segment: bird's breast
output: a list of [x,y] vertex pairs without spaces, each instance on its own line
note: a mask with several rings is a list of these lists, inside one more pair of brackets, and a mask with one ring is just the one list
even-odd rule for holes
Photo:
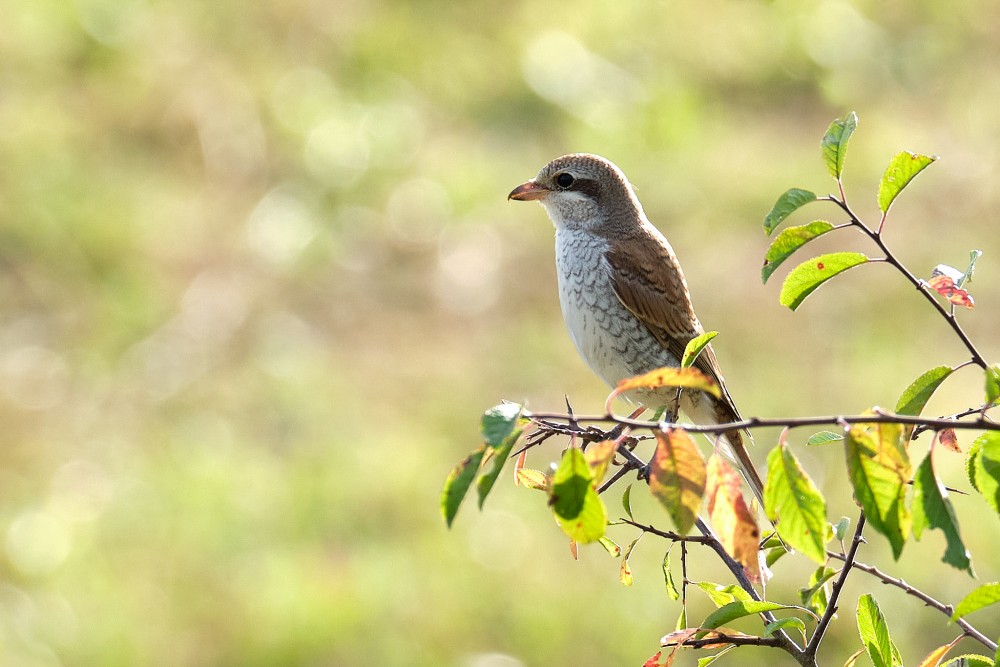
[[561,309],[571,338],[579,353],[592,370],[608,384],[613,386],[623,379],[666,365],[677,365],[678,361],[666,352],[641,321],[625,308],[615,294],[611,277],[611,269],[605,257],[609,249],[608,241],[597,235],[582,231],[562,228],[556,231],[556,255]]

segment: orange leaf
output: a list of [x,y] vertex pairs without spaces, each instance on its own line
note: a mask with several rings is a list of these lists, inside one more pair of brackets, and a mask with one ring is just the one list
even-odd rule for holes
[[578,551],[578,545],[576,541],[571,539],[569,542],[570,551],[571,555],[574,560],[579,560]]
[[755,520],[747,507],[741,492],[741,477],[719,454],[714,454],[708,463],[706,496],[709,517],[723,547],[733,558],[743,566],[748,578],[755,582],[760,582],[760,575],[758,555],[760,532]]
[[974,301],[971,295],[964,289],[957,287],[954,280],[949,275],[939,274],[933,276],[928,282],[929,287],[955,305],[963,306],[970,309],[974,307]]
[[642,667],[660,667],[659,660],[663,651],[658,651],[657,653],[650,657],[647,661],[643,663]]
[[627,391],[638,389],[658,389],[664,387],[680,387],[698,389],[706,392],[716,397],[721,397],[721,390],[718,384],[704,373],[693,367],[685,368],[663,367],[635,377],[625,379],[618,383],[612,395],[619,395]]
[[961,454],[962,452],[958,442],[957,435],[954,429],[947,428],[937,432],[937,439],[940,444],[948,450],[957,453]]
[[705,489],[706,473],[705,465],[700,452],[688,434],[680,429],[669,429],[665,432],[656,431],[657,447],[650,465],[649,487],[652,495],[667,509],[679,533],[686,534],[694,524],[701,505]]
[[514,480],[515,486],[520,485],[520,471],[523,469],[526,462],[527,449],[523,449],[518,456],[515,464],[514,471]]
[[946,654],[962,639],[964,638],[964,635],[958,637],[950,643],[941,646],[935,649],[930,653],[919,663],[919,667],[937,667]]

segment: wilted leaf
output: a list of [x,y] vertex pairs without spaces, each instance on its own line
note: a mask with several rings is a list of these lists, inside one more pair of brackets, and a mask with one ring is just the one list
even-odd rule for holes
[[844,439],[844,435],[828,431],[820,431],[809,437],[806,444],[812,446],[841,441]]
[[987,502],[996,512],[1000,513],[1000,431],[987,431],[978,437],[970,451],[975,488],[983,495]]
[[849,139],[857,127],[858,119],[856,113],[852,111],[846,115],[844,119],[835,120],[829,127],[821,143],[824,160],[831,175],[838,179],[840,178],[846,156]]
[[936,432],[937,441],[947,450],[956,453],[962,453],[961,449],[955,429],[947,428]]
[[857,620],[860,637],[875,667],[893,667],[898,664],[894,659],[894,655],[898,655],[898,651],[891,641],[885,620],[877,604],[872,595],[866,594],[859,599],[857,611]]
[[968,594],[955,608],[952,617],[953,622],[966,615],[1000,602],[1000,582],[994,582],[979,586]]
[[791,188],[780,196],[764,220],[764,229],[769,236],[777,226],[793,212],[806,204],[817,200],[816,195],[812,192],[807,190],[796,188]]
[[440,501],[442,513],[448,527],[450,527],[464,498],[478,471],[481,462],[486,451],[486,445],[482,445],[454,467],[446,478],[442,492]]
[[565,533],[574,541],[580,543],[589,543],[599,540],[604,534],[607,521],[607,516],[605,508],[593,485],[592,472],[583,455],[578,449],[570,447],[565,452],[557,469],[552,477],[550,503],[557,520]]
[[510,455],[512,449],[522,433],[521,429],[515,429],[506,436],[494,449],[492,459],[492,468],[487,472],[482,474],[477,481],[478,501],[481,510],[486,498],[492,489]]
[[881,212],[886,213],[897,196],[909,183],[920,172],[937,159],[937,156],[925,156],[903,151],[896,155],[890,162],[880,182],[878,193],[878,202]]
[[659,662],[662,652],[658,651],[645,662],[643,663],[642,667],[661,667]]
[[947,644],[938,647],[932,651],[919,663],[918,667],[937,667],[946,654],[962,639],[965,637],[960,636]]
[[631,390],[640,389],[655,389],[663,387],[678,387],[698,389],[717,397],[721,397],[721,389],[711,378],[696,368],[685,368],[663,367],[635,377],[625,379],[619,382],[612,394],[613,397]]
[[740,489],[742,483],[739,475],[719,454],[714,454],[709,461],[706,489],[707,507],[711,522],[723,547],[744,569],[751,581],[760,582],[758,551],[760,532],[755,520],[747,507]]
[[681,645],[699,633],[699,628],[686,628],[684,629],[680,629],[663,636],[660,640],[660,645],[665,647]]
[[951,277],[944,275],[935,275],[927,283],[930,288],[947,299],[950,303],[970,309],[974,307],[975,303],[973,298],[965,289],[959,288]]
[[780,303],[794,311],[809,295],[825,282],[840,273],[860,264],[868,262],[869,258],[863,254],[855,252],[839,252],[822,255],[811,259],[795,267],[786,277],[781,290],[779,298]]
[[513,403],[502,403],[487,410],[481,419],[481,433],[487,445],[495,448],[500,446],[513,431],[517,424],[523,409],[521,405]]
[[942,560],[955,568],[966,571],[973,577],[971,556],[961,539],[957,519],[945,488],[937,478],[933,469],[932,452],[928,452],[927,456],[918,468],[913,481],[914,487],[913,512],[913,531],[916,538],[920,539],[925,528],[939,528],[945,535],[947,547]]
[[668,511],[679,533],[686,534],[694,524],[701,505],[706,483],[706,471],[705,464],[698,449],[688,434],[681,429],[670,429],[665,432],[656,431],[657,447],[650,465],[649,487],[652,494]]
[[719,334],[715,331],[710,331],[699,335],[689,341],[686,346],[680,364],[681,368],[690,368],[703,349]]
[[620,582],[626,586],[632,586],[633,582],[633,577],[631,569],[629,565],[629,559],[634,548],[637,543],[641,538],[642,534],[640,536],[633,540],[626,549],[622,558],[620,568]]
[[764,502],[767,515],[776,526],[778,533],[786,543],[821,565],[826,561],[825,543],[827,524],[825,499],[786,444],[780,443],[768,454],[768,473],[764,491]]
[[898,559],[909,532],[910,522],[909,514],[904,504],[905,490],[910,477],[910,467],[905,451],[899,440],[902,434],[898,424],[892,429],[880,429],[871,434],[857,426],[851,428],[844,444],[849,474],[856,498],[864,510],[872,527],[888,538],[893,550],[894,557]]
[[967,282],[971,282],[973,277],[976,263],[983,253],[981,250],[972,250],[970,253],[970,261],[966,270],[956,284],[961,287]]
[[927,371],[912,382],[904,391],[897,402],[895,410],[896,414],[916,416],[920,415],[927,402],[944,380],[952,373],[953,369],[948,366],[938,366]]
[[858,650],[850,656],[846,662],[845,661],[844,667],[855,667],[858,658],[866,653],[866,650],[863,648]]
[[797,250],[810,241],[834,229],[833,225],[825,221],[818,220],[805,225],[786,228],[773,240],[767,251],[761,271],[762,282],[766,283],[775,270],[789,257]]

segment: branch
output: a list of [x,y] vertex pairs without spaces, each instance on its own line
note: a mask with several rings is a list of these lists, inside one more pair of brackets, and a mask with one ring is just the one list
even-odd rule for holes
[[[922,426],[925,430],[958,429],[1000,431],[1000,424],[990,419],[982,418],[966,421],[956,421],[949,418],[930,418],[881,412],[871,415],[842,415],[814,416],[798,418],[769,418],[753,417],[731,422],[711,425],[699,425],[639,420],[610,414],[600,415],[571,415],[549,412],[531,412],[526,410],[525,415],[536,420],[555,419],[567,420],[571,418],[578,422],[605,423],[623,424],[631,427],[653,429],[679,428],[690,433],[707,433],[716,434],[734,430],[770,427],[781,428],[792,428],[829,425],[836,426],[884,423]],[[578,432],[587,432],[584,428]]]
[[805,650],[806,656],[814,659],[831,621],[838,608],[838,601],[855,560],[860,545],[864,542],[863,531],[866,521],[865,513],[861,512],[849,551],[844,558],[844,565],[836,581],[833,585],[831,595],[826,609],[816,629]]
[[962,342],[971,355],[972,362],[984,369],[988,367],[986,360],[978,350],[959,324],[953,312],[946,309],[934,295],[927,288],[925,282],[915,277],[895,256],[888,248],[882,238],[882,224],[877,231],[870,229],[859,219],[846,202],[846,198],[839,199],[831,195],[825,199],[833,202],[838,206],[849,216],[851,223],[864,232],[878,247],[884,255],[884,260],[895,268],[930,302],[935,309],[946,321]]
[[783,648],[780,640],[776,637],[762,637],[747,635],[731,635],[711,630],[713,636],[702,639],[691,639],[677,643],[669,642],[662,645],[665,647],[678,646],[686,648],[718,648],[720,644],[728,644],[736,646],[765,646],[779,648]]
[[[883,584],[894,586],[923,602],[926,606],[936,609],[950,618],[954,612],[953,606],[942,603],[907,583],[902,578],[895,578],[880,570],[876,567],[859,562],[853,562],[852,567],[868,573],[882,581]],[[997,643],[991,640],[965,620],[960,618],[956,622],[963,630],[965,635],[976,640],[992,651],[997,651]],[[842,561],[846,558],[844,554],[827,551],[828,557]]]

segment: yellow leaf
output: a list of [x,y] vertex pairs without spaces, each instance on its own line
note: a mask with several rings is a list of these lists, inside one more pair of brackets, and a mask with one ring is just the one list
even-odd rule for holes
[[614,456],[617,450],[617,443],[613,440],[607,440],[589,445],[585,453],[585,457],[593,472],[594,478],[594,485],[598,487],[603,480],[608,467]]
[[694,524],[701,505],[706,483],[706,469],[701,454],[688,434],[680,429],[670,429],[665,432],[656,432],[657,447],[650,465],[649,487],[652,494],[666,508],[679,532],[685,535]]

